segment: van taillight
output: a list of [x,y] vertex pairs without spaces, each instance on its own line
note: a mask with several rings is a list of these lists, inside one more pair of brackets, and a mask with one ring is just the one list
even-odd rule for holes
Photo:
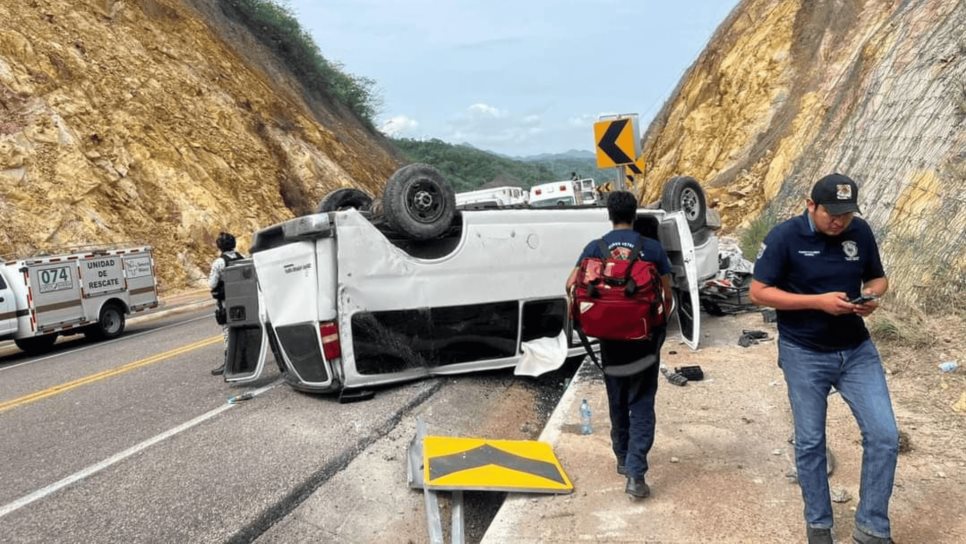
[[541,195],[542,192],[541,189],[535,189],[535,195]]
[[326,360],[332,360],[341,357],[341,346],[338,331],[338,326],[336,322],[324,322],[319,325],[323,354]]
[[565,191],[567,190],[567,186],[565,185],[560,185],[559,188],[560,191]]

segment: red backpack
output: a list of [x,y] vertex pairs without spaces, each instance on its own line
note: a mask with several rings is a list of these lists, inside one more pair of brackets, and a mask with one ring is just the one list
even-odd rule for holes
[[663,300],[663,289],[661,277],[654,263],[639,259],[643,239],[639,239],[635,245],[628,260],[612,257],[606,243],[601,239],[597,242],[604,258],[590,257],[582,260],[577,274],[571,312],[575,326],[584,334],[606,340],[643,340],[649,338],[655,329],[666,323]]

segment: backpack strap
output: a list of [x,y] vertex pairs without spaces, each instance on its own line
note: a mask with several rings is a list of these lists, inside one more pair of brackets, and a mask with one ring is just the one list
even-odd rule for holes
[[577,323],[574,324],[574,329],[577,332],[583,346],[588,355],[591,359],[594,364],[603,372],[603,368],[590,344],[589,340],[585,334],[581,329]]
[[605,259],[609,258],[610,253],[609,248],[605,241],[602,238],[597,240],[598,247],[601,253],[601,259]]
[[633,247],[630,262],[625,272],[625,286],[624,291],[626,297],[631,298],[636,292],[638,288],[631,275],[634,262],[640,260],[640,254],[642,250],[644,239],[639,235],[638,238]]

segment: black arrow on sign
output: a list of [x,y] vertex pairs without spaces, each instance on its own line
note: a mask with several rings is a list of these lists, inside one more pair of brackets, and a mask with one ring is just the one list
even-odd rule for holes
[[629,157],[617,146],[616,141],[624,128],[630,120],[628,119],[621,119],[615,121],[610,124],[598,144],[599,148],[610,157],[615,164],[625,164],[632,163],[635,161]]
[[434,457],[429,460],[429,474],[430,480],[435,480],[456,472],[473,469],[489,465],[501,466],[508,469],[537,476],[565,485],[563,478],[556,466],[548,462],[522,457],[485,444],[472,449],[444,456]]
[[633,174],[641,174],[642,171],[635,163],[631,163],[627,165],[627,167]]

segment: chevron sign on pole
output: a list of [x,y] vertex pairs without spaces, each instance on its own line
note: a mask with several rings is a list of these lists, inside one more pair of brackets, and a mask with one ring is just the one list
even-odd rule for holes
[[638,137],[638,118],[636,114],[618,116],[614,118],[602,119],[594,124],[597,164],[597,168],[608,168],[628,164],[633,164],[640,154],[640,143]]

